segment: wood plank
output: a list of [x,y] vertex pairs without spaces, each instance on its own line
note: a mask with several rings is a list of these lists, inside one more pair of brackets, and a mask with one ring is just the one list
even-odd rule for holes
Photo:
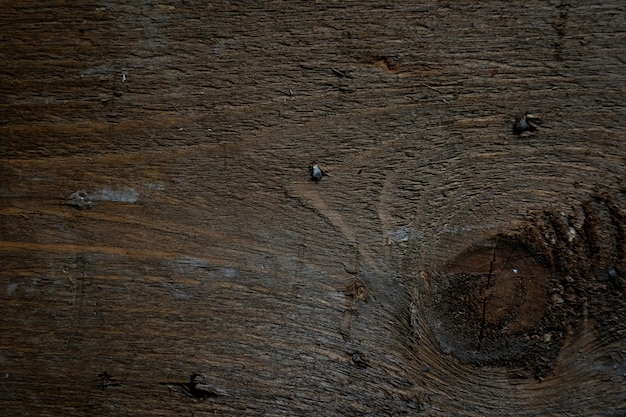
[[[250,2],[139,1],[128,4],[22,0],[4,4],[0,16],[0,179],[0,310],[0,407],[5,415],[412,415],[449,416],[621,415],[625,413],[626,341],[625,261],[626,149],[625,6],[617,0],[584,2],[495,1],[475,2]],[[537,132],[512,132],[514,117],[525,111],[542,116]],[[315,160],[327,173],[320,182],[309,181],[308,167]],[[80,190],[89,202],[82,207],[69,197]]]

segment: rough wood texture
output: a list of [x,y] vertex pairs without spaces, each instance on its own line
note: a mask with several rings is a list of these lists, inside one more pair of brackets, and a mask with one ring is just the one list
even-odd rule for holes
[[[626,9],[623,1],[345,2],[201,2],[197,1],[75,2],[4,1],[1,12],[0,75],[0,283],[0,406],[3,415],[308,415],[345,416],[382,415],[467,416],[624,415],[626,367],[625,238]],[[514,135],[513,116],[525,110],[542,116],[538,131]],[[315,160],[328,172],[318,183],[309,180],[307,166]]]

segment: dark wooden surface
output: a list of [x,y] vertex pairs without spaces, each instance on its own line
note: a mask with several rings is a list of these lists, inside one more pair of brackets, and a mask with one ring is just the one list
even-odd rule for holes
[[[0,283],[0,407],[2,415],[180,415],[469,416],[622,415],[626,413],[625,242],[626,8],[622,1],[344,2],[74,2],[5,1],[0,10]],[[498,259],[514,235],[530,260],[518,286],[487,269],[490,282],[473,285],[473,276]],[[524,110],[542,115],[542,126],[533,134],[513,135],[513,117]],[[309,181],[307,166],[315,160],[329,173],[319,183]],[[517,329],[485,334],[505,317]],[[483,306],[479,337],[468,315],[474,314]],[[68,198],[83,189],[90,208]],[[494,360],[484,356],[490,341],[499,347]]]

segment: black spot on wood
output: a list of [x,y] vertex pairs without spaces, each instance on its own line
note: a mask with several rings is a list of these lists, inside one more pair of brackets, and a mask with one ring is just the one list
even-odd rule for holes
[[355,365],[359,368],[366,369],[369,365],[369,363],[362,353],[358,352],[354,352],[352,355],[352,360]]
[[81,210],[84,209],[88,209],[92,207],[92,203],[86,191],[80,190],[71,194],[67,200],[66,200],[65,204],[70,206]]
[[623,286],[620,277],[620,275],[614,265],[608,265],[606,269],[606,277],[609,282],[613,287],[615,289],[619,291],[623,291]]
[[117,387],[121,386],[121,384],[107,372],[103,370],[98,376],[101,380],[101,382],[98,387],[101,389],[105,389],[111,387]]
[[211,386],[202,376],[194,373],[190,377],[189,382],[184,383],[166,382],[162,382],[159,384],[169,386],[174,391],[176,391],[196,400],[204,400],[220,396],[226,395],[226,392],[222,389]]

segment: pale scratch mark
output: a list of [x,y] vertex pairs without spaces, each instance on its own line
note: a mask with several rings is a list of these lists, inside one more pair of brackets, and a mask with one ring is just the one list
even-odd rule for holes
[[343,236],[354,246],[360,258],[366,262],[369,267],[378,272],[380,272],[372,256],[369,255],[360,244],[356,234],[354,228],[349,225],[339,211],[330,208],[318,192],[314,190],[310,187],[309,183],[295,182],[292,186],[298,197],[304,204],[312,208],[321,216],[340,231]]
[[333,225],[337,227],[346,238],[351,242],[356,242],[356,236],[353,229],[347,225],[341,214],[335,210],[329,208],[324,200],[319,195],[316,191],[306,187],[300,183],[295,183],[294,187],[300,198],[305,200],[308,205],[313,207],[318,213],[329,220]]

